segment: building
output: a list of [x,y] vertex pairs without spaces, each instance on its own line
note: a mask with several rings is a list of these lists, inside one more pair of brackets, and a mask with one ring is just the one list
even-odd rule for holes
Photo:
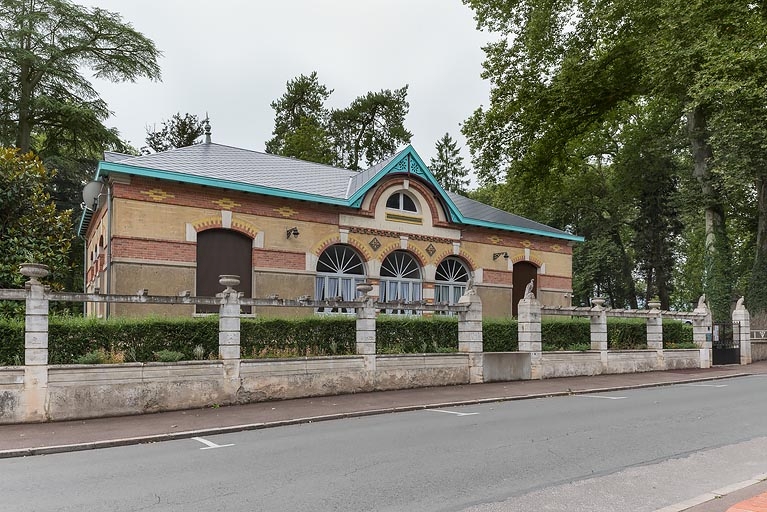
[[[456,302],[472,277],[483,304],[485,317],[504,317],[514,313],[528,283],[534,278],[536,296],[545,305],[568,305],[572,291],[572,246],[582,238],[443,190],[411,146],[361,173],[209,142],[140,157],[107,152],[95,175],[101,184],[81,219],[80,232],[86,239],[86,291],[117,294],[134,294],[141,288],[153,295],[175,295],[186,289],[197,296],[212,296],[221,291],[219,274],[241,275],[240,291],[247,297],[355,297],[355,284],[365,280],[373,284],[371,295],[387,301]],[[131,304],[93,305],[88,314],[100,316],[131,316],[148,314],[147,306]],[[194,306],[152,306],[152,314],[180,316],[195,314]]]

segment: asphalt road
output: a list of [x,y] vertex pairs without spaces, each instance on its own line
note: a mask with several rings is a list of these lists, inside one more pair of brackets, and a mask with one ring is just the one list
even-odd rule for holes
[[119,448],[0,460],[0,511],[316,511],[333,510],[420,511],[611,510],[650,511],[767,472],[767,376],[754,376],[710,382],[591,395],[559,397],[366,417]]

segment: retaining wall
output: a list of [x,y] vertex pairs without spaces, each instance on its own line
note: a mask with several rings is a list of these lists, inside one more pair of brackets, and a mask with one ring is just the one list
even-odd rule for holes
[[767,360],[767,340],[760,340],[758,341],[752,340],[751,345],[751,349],[752,361],[758,361]]

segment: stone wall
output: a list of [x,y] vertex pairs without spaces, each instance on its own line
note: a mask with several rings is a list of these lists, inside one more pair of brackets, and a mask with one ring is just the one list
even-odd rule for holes
[[758,361],[767,360],[767,340],[761,340],[757,341],[751,341],[752,361]]

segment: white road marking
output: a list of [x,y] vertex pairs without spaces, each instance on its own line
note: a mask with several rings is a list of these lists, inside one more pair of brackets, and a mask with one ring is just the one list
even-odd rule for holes
[[194,437],[190,439],[192,439],[200,442],[201,443],[205,444],[206,446],[202,448],[199,448],[202,450],[220,448],[225,447],[234,446],[234,444],[230,444],[220,445],[217,444],[200,437]]
[[726,387],[729,385],[723,384],[681,384],[681,386],[688,387],[708,387],[721,388]]
[[466,416],[477,415],[480,414],[475,412],[471,413],[464,413],[460,412],[443,410],[435,409],[426,409],[430,411],[443,413],[456,415],[459,416]]
[[588,398],[592,398],[605,399],[616,400],[624,399],[628,398],[624,396],[615,397],[609,396],[605,396],[586,394],[581,394],[577,395],[573,396]]

